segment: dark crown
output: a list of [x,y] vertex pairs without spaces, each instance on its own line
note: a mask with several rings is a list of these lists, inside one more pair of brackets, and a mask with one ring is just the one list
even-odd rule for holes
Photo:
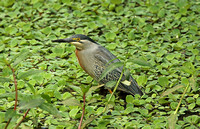
[[79,34],[77,34],[70,37],[71,38],[80,38],[80,40],[88,40],[92,42],[97,43],[89,37],[85,35]]

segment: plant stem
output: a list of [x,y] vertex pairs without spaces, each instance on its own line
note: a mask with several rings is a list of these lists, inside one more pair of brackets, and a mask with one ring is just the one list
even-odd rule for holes
[[[122,71],[120,76],[114,89],[111,95],[108,100],[107,104],[102,112],[101,114],[100,112],[100,115],[104,113],[106,110],[110,101],[118,86],[120,82],[123,75],[123,71]],[[99,115],[98,114],[98,116],[99,116]]]
[[16,125],[14,129],[17,129],[19,126],[23,121],[27,115],[30,110],[29,108],[24,115],[21,121]]
[[80,123],[78,129],[81,129],[81,127],[84,115],[85,111],[85,92],[83,95],[83,106],[82,110],[83,108],[82,115],[80,121]]
[[[83,128],[88,124],[92,122],[93,120],[97,118],[105,112],[111,99],[117,88],[122,78],[123,74],[123,69],[121,73],[121,74],[118,80],[112,93],[108,100],[108,101],[105,107],[104,106],[104,110],[99,114],[95,116],[91,119],[88,121],[86,122],[88,123],[83,123],[83,127],[81,128]],[[80,125],[79,124],[79,126],[80,126]],[[79,129],[79,128],[78,127],[78,129]]]
[[7,128],[11,120],[11,117],[7,122],[6,127],[5,125],[4,129],[8,129]]
[[14,110],[16,110],[17,106],[18,97],[17,84],[18,86],[17,81],[15,73],[15,70],[10,66],[12,65],[8,64],[9,67],[12,71],[14,81],[15,89],[15,103]]
[[[14,109],[16,112],[17,105],[18,97],[17,84],[18,86],[16,77],[15,72],[15,71],[8,62],[6,62],[7,66],[11,69],[13,76],[15,88],[15,102]],[[8,129],[7,128],[12,118],[10,118],[7,122],[7,123],[4,129]]]
[[180,100],[174,113],[175,114],[177,114],[179,108],[183,98],[185,94],[186,93],[189,86],[189,84],[188,84],[183,93]]

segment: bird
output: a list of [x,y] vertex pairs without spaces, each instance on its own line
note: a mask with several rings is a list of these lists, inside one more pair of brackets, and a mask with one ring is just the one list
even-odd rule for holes
[[[77,34],[68,38],[62,39],[52,40],[52,42],[64,42],[69,43],[75,46],[76,48],[75,53],[79,63],[83,70],[88,74],[95,80],[101,84],[105,84],[105,86],[107,82],[113,81],[117,81],[119,78],[123,69],[123,66],[117,68],[107,74],[106,75],[103,79],[99,80],[101,76],[101,75],[108,65],[111,65],[112,63],[121,62],[120,60],[107,49],[96,42],[88,36],[81,34]],[[137,83],[130,74],[128,78],[123,74],[120,82],[117,89],[118,90],[125,92],[132,95],[138,94],[142,97],[143,93],[140,89]],[[123,83],[123,81],[127,81],[126,80],[131,83]]]

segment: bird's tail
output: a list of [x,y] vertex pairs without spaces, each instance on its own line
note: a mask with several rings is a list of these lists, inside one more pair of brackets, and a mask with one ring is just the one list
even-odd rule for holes
[[137,94],[139,94],[141,97],[143,94],[143,93],[140,89],[136,81],[131,77],[130,77],[129,81],[132,83],[129,85],[124,85],[124,87],[126,90],[126,92],[128,92],[134,95]]

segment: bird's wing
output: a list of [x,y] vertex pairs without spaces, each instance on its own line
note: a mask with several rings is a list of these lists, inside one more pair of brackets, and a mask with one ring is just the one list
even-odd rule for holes
[[[103,71],[105,70],[107,64],[108,65],[116,62],[120,62],[120,60],[115,56],[111,53],[105,48],[101,46],[98,46],[101,48],[97,49],[97,50],[94,55],[96,63],[95,64],[95,73],[97,80],[99,79]],[[124,66],[117,68],[107,74],[106,77],[104,77],[101,81],[100,79],[100,83],[106,83],[110,81],[115,80],[117,81],[119,78],[121,74],[123,67]],[[121,78],[124,80],[123,78],[125,77]]]
[[[97,80],[98,80],[102,73],[105,69],[105,67],[107,64],[111,64],[116,62],[120,62],[120,61],[116,56],[111,53],[105,48],[101,46],[98,46],[101,48],[97,49],[97,50],[94,55],[96,61],[95,66],[95,71]],[[140,90],[138,85],[136,81],[130,76],[129,80],[127,80],[131,82],[130,86],[125,84],[121,82],[123,81],[125,81],[125,75],[123,75],[121,81],[120,85],[119,83],[118,89],[132,94],[138,94],[142,95],[142,91]],[[104,83],[105,84],[110,81],[115,80],[116,82],[119,78],[121,74],[123,67],[124,66],[117,68],[114,70],[110,72],[101,80],[100,79],[100,83]],[[109,62],[110,60],[114,60],[113,61]]]
[[[120,60],[118,58],[105,48],[101,46],[99,46],[99,47],[96,51],[94,56],[97,61],[98,59],[98,63],[102,63],[103,65],[103,66],[118,62],[120,62]],[[121,72],[123,68],[124,67],[120,67],[116,69],[117,71],[121,73]]]

